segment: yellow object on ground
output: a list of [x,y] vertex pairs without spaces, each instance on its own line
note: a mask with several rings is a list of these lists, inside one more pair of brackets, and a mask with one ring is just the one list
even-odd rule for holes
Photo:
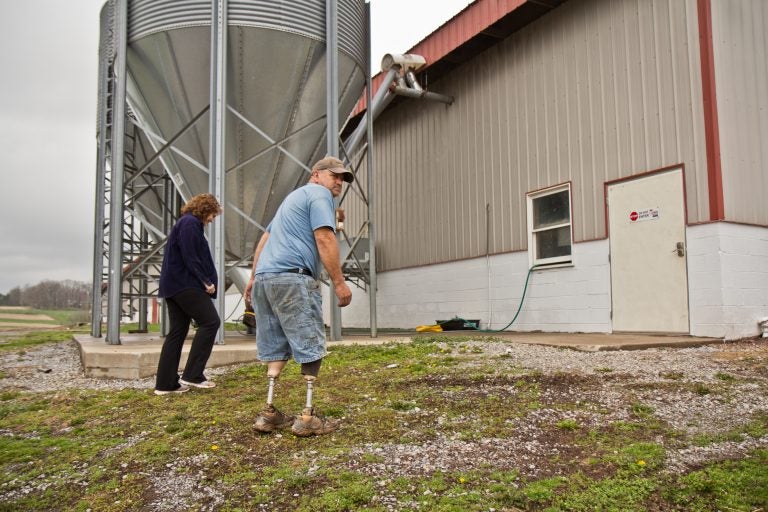
[[442,327],[438,324],[434,324],[436,325],[425,325],[417,326],[416,329],[417,332],[441,332],[443,331]]

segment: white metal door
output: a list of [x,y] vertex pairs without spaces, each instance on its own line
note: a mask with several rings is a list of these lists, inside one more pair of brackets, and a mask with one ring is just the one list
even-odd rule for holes
[[613,319],[613,331],[631,331],[689,333],[687,277],[686,265],[684,193],[682,168],[608,185],[608,203]]

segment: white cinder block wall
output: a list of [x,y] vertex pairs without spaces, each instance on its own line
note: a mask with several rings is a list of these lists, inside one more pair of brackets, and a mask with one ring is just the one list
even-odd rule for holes
[[[520,252],[442,264],[387,272],[379,274],[378,327],[410,328],[458,316],[468,319],[481,319],[481,329],[502,329],[514,318],[524,289],[528,265],[528,254]],[[758,321],[768,317],[768,229],[729,223],[712,223],[687,227],[687,253],[690,323],[690,335],[731,339],[753,336],[759,333]],[[612,333],[611,317],[610,270],[608,259],[609,245],[607,240],[574,244],[574,266],[532,272],[522,311],[509,331],[574,332]],[[353,303],[341,312],[344,327],[369,327],[369,298],[365,292],[353,286]],[[327,289],[324,303],[326,323],[330,323]]]
[[[467,319],[481,319],[481,329],[502,329],[513,319],[519,306],[528,272],[528,255],[524,251],[456,262],[385,272],[378,275],[377,315],[379,328],[412,328],[457,316]],[[608,240],[574,244],[574,266],[532,272],[523,306],[517,319],[508,330],[562,332],[611,332],[610,269],[608,259]],[[352,305],[342,309],[342,324],[346,327],[369,327],[369,299],[366,293],[354,286]],[[329,323],[328,290],[325,289],[324,307],[326,322]]]
[[687,232],[689,293],[691,335],[719,337],[730,339],[752,336],[758,333],[758,320],[768,317],[768,229],[759,227],[725,223],[715,223],[688,227]]

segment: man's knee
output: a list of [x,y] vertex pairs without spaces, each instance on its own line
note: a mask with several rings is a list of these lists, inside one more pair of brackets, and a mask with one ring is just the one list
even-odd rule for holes
[[277,378],[287,363],[287,360],[278,360],[276,361],[270,361],[267,363],[268,369],[268,377],[273,378]]

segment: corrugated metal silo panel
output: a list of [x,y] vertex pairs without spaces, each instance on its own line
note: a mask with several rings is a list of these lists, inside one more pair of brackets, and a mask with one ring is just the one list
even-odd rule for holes
[[[326,9],[325,4],[314,0],[285,0],[281,1],[269,0],[230,0],[229,5],[229,23],[273,28],[277,30],[294,31],[302,35],[315,38],[319,41],[325,41],[325,23]],[[357,0],[338,0],[339,49],[354,58],[360,66],[364,66],[365,58],[365,21],[364,4]]]
[[367,58],[366,53],[365,36],[367,29],[364,3],[356,0],[342,0],[338,2],[339,16],[339,46],[340,50],[346,52],[354,59],[357,64],[366,69],[366,62]]
[[298,0],[284,1],[257,0],[253,1],[230,1],[229,6],[230,23],[273,28],[280,30],[293,31],[318,40],[324,40],[325,30],[325,5],[316,1]]
[[97,116],[96,126],[102,129],[101,122],[102,117],[105,106],[100,98],[106,98],[106,92],[104,88],[108,71],[108,63],[114,59],[114,1],[109,1],[104,4],[100,12],[100,34],[98,51],[99,59],[97,99]]
[[130,42],[160,31],[196,25],[210,25],[212,8],[209,0],[130,0],[128,4],[128,38]]

